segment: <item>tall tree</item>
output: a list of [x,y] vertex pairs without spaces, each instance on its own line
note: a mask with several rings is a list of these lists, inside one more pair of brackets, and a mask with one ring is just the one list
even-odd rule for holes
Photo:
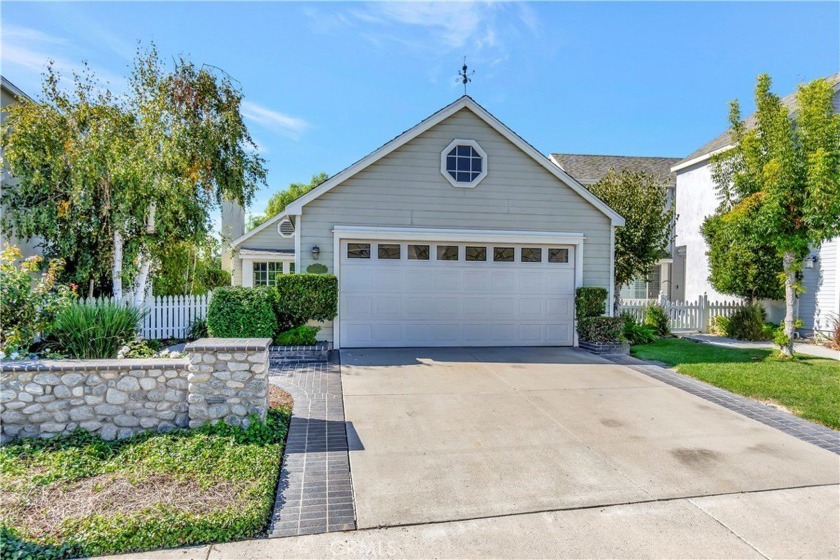
[[[12,106],[3,135],[11,173],[20,180],[21,188],[5,190],[2,201],[6,207],[5,224],[24,237],[41,236],[47,245],[59,248],[69,242],[61,236],[69,228],[90,222],[99,242],[91,261],[110,264],[112,295],[122,298],[124,281],[134,282],[133,301],[139,306],[148,291],[149,277],[167,248],[180,241],[202,243],[211,229],[211,213],[224,197],[246,205],[265,178],[265,168],[240,114],[241,92],[228,77],[179,57],[171,69],[163,66],[154,47],[138,51],[130,79],[129,93],[117,99],[89,76],[74,76],[74,93],[65,95],[58,87],[59,76],[49,67],[43,102]],[[75,240],[72,247],[80,251],[84,244]],[[102,248],[108,238],[109,248]]]
[[610,170],[600,181],[589,188],[592,192],[625,218],[625,226],[615,229],[615,272],[614,307],[618,310],[620,289],[639,276],[648,276],[656,263],[666,255],[673,227],[674,209],[669,199],[668,188],[663,179],[647,172],[628,170],[617,172]]
[[264,215],[251,218],[249,229],[253,229],[284,210],[288,204],[307,193],[321,184],[330,178],[326,173],[322,172],[315,175],[313,175],[309,183],[291,183],[287,189],[275,193],[269,200]]
[[803,261],[811,246],[817,246],[840,233],[840,115],[833,113],[832,98],[834,93],[831,83],[821,79],[800,86],[796,95],[797,106],[793,114],[771,90],[771,78],[764,74],[758,77],[755,93],[756,107],[753,124],[749,126],[740,116],[740,107],[737,99],[731,103],[730,118],[733,148],[713,158],[713,175],[722,203],[719,213],[743,211],[745,205],[753,218],[748,235],[773,243],[782,265],[781,283],[784,288],[786,311],[784,323],[785,342],[781,346],[782,356],[792,356],[793,347],[795,298],[803,289],[799,280]]
[[709,280],[717,292],[743,297],[751,302],[757,299],[784,299],[784,291],[777,279],[783,270],[775,245],[767,239],[754,235],[755,225],[755,212],[758,200],[750,199],[736,209],[725,213],[716,213],[706,219],[701,230],[709,248],[708,252],[710,273]]

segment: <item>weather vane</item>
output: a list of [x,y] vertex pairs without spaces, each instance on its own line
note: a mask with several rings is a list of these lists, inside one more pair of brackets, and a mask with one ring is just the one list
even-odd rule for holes
[[462,82],[464,89],[464,95],[468,94],[467,93],[467,84],[472,81],[471,77],[476,71],[468,72],[468,67],[466,63],[466,57],[464,57],[463,65],[459,74],[460,81]]

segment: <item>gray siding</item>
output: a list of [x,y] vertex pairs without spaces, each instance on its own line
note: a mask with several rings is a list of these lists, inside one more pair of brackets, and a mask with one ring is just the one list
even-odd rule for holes
[[[610,219],[467,109],[462,110],[305,206],[299,231],[301,238],[301,270],[312,264],[311,247],[318,245],[321,252],[320,262],[333,270],[333,225],[387,226],[578,232],[585,234],[583,272],[585,285],[610,287]],[[440,173],[440,153],[455,138],[476,140],[488,154],[488,175],[475,189],[454,188]]]
[[277,228],[277,223],[258,233],[241,244],[237,249],[232,259],[232,281],[233,285],[241,285],[242,281],[242,262],[238,255],[238,249],[267,250],[295,250],[295,237],[285,238],[279,235]]
[[834,238],[811,252],[811,256],[817,256],[817,261],[814,268],[804,268],[803,273],[803,284],[806,291],[799,296],[798,317],[802,319],[803,329],[807,332],[817,330],[826,332],[832,327],[834,318],[840,316],[840,289],[838,289],[838,263],[840,263],[840,238]]

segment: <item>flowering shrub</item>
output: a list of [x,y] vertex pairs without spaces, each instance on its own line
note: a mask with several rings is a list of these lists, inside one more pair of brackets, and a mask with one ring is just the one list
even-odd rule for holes
[[64,262],[59,259],[52,260],[45,271],[36,276],[43,258],[39,256],[30,257],[18,263],[22,256],[21,250],[14,246],[9,246],[0,253],[0,350],[6,355],[21,355],[27,353],[39,334],[48,332],[58,313],[70,305],[76,298],[74,287],[57,284],[57,278],[64,266]]

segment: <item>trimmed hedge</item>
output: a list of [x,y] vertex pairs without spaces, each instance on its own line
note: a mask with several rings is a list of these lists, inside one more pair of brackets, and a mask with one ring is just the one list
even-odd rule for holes
[[605,288],[595,287],[578,287],[575,293],[575,307],[576,317],[579,319],[587,317],[597,317],[603,315],[605,311],[608,292]]
[[215,289],[207,314],[207,327],[209,336],[224,338],[273,338],[278,329],[278,324],[274,309],[274,302],[276,298],[274,290],[268,287],[245,288],[241,287],[228,287]]
[[276,284],[276,310],[281,328],[285,330],[302,325],[311,320],[318,321],[330,321],[336,317],[338,306],[338,282],[335,275],[325,274],[295,274],[278,276]]
[[286,331],[279,333],[274,340],[274,344],[280,346],[312,346],[317,344],[316,336],[320,328],[303,325]]
[[624,340],[623,332],[625,321],[623,317],[583,317],[578,320],[578,332],[582,340],[592,342],[615,342]]

